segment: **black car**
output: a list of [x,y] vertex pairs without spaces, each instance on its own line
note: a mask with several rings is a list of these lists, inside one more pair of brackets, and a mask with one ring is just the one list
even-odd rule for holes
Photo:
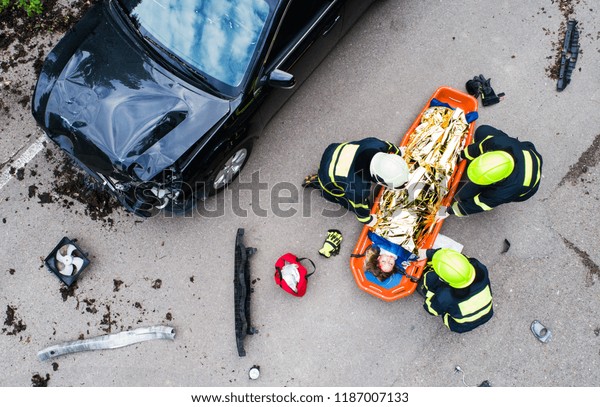
[[33,97],[32,109],[34,117],[47,134],[82,167],[107,187],[129,211],[144,217],[152,216],[162,209],[175,213],[184,213],[193,208],[195,203],[221,190],[236,177],[251,153],[253,142],[271,118],[328,53],[372,1],[359,0],[104,0],[91,8],[50,53],[43,66]]

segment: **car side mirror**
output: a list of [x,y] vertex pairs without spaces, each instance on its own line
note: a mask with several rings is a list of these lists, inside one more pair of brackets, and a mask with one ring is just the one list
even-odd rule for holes
[[293,75],[287,72],[277,69],[275,69],[268,75],[267,82],[268,85],[275,88],[292,89],[295,85],[295,79]]

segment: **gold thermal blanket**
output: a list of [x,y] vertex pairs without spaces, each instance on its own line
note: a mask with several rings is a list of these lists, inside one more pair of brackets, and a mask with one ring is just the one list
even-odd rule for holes
[[460,151],[464,148],[468,131],[468,125],[463,111],[458,108],[454,110],[444,107],[430,107],[421,115],[421,122],[410,136],[404,155],[410,171],[409,180],[406,188],[399,190],[385,190],[381,197],[377,214],[378,220],[372,231],[377,234],[415,253],[421,242],[432,229],[442,200],[448,193],[451,179],[456,167]]

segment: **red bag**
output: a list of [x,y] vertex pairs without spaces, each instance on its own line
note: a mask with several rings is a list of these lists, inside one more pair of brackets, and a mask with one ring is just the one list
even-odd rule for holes
[[[307,288],[307,280],[316,270],[314,262],[307,258],[299,258],[290,252],[280,257],[275,264],[275,269],[276,269],[274,277],[275,281],[282,289],[291,294],[298,297],[304,296]],[[308,273],[306,269],[301,263],[302,260],[308,260],[311,264],[313,268],[312,272]]]

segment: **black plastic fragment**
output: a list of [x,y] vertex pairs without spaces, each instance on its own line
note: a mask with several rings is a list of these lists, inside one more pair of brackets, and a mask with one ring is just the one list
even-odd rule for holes
[[250,247],[246,248],[243,242],[244,228],[239,228],[236,235],[235,252],[234,287],[235,323],[236,340],[239,357],[247,355],[244,348],[244,340],[247,335],[251,335],[259,331],[251,326],[250,309],[250,293],[251,295],[250,278],[249,257],[255,253],[258,249]]
[[561,61],[557,86],[557,90],[560,91],[564,90],[571,80],[571,76],[574,70],[579,51],[579,32],[577,28],[577,20],[570,20],[568,21],[561,53]]
[[492,387],[489,381],[487,380],[485,380],[476,387]]
[[503,250],[502,248],[501,254],[507,253],[510,248],[511,244],[510,243],[507,239],[504,239],[503,246]]

